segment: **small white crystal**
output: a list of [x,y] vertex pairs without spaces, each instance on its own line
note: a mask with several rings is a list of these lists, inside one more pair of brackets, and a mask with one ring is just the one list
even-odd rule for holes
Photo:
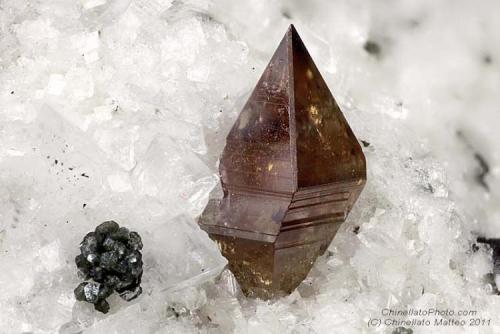
[[138,138],[138,126],[133,126],[130,128],[122,128],[120,123],[116,123],[111,127],[102,127],[94,132],[94,138],[99,147],[108,154],[111,159],[126,171],[129,171],[134,168],[136,164],[135,147],[135,143]]
[[[152,275],[156,276],[162,289],[167,289],[175,291],[211,280],[221,272],[227,262],[220,254],[217,247],[197,225],[195,221],[185,216],[178,216],[155,228],[151,234],[143,235],[144,244],[149,246],[144,251],[144,259],[148,258],[151,265],[146,268]],[[168,247],[165,246],[168,239]]]
[[224,289],[232,296],[236,296],[240,291],[240,289],[236,279],[233,273],[228,269],[227,269],[222,272],[222,273],[220,277],[220,284],[221,284],[223,289]]
[[64,76],[60,74],[51,74],[49,78],[49,81],[47,87],[47,92],[52,95],[58,96],[61,95],[64,90],[66,83]]
[[[217,180],[205,164],[192,152],[187,149],[181,144],[175,142],[168,138],[163,136],[158,136],[151,144],[142,160],[134,170],[134,187],[139,193],[157,198],[164,203],[168,203],[171,207],[172,214],[179,214],[178,209],[182,208],[183,211],[188,212],[194,217],[199,215],[208,201],[208,195],[211,189],[215,187]],[[165,170],[170,171],[171,175],[167,178],[163,177]]]
[[82,48],[82,52],[88,52],[99,48],[100,44],[99,34],[98,30],[93,32],[85,34],[84,43],[84,44]]
[[209,67],[205,66],[201,66],[197,65],[199,66],[189,68],[187,72],[187,78],[192,81],[197,82],[205,82],[207,81],[210,74],[210,70]]
[[26,332],[32,332],[33,330],[33,326],[30,324],[26,323],[22,323],[21,325],[21,329],[23,333]]
[[50,272],[54,271],[62,267],[63,263],[62,262],[62,256],[60,246],[60,241],[56,240],[39,249],[37,253],[38,259],[42,269]]
[[99,59],[99,54],[97,51],[93,50],[93,51],[88,52],[84,54],[86,64],[91,64],[95,62]]
[[184,308],[190,311],[195,311],[207,303],[207,297],[205,291],[195,287],[191,286],[178,290],[174,291],[170,291],[166,296],[168,302],[173,303],[176,308]]
[[131,184],[129,175],[126,173],[115,173],[117,174],[112,174],[107,177],[108,183],[111,189],[116,192],[126,192],[132,190],[132,186]]
[[108,105],[104,105],[102,106],[98,106],[93,109],[94,113],[93,118],[96,122],[101,123],[112,119],[112,113],[115,108],[116,107]]
[[79,68],[74,68],[69,71],[68,72],[65,77],[67,84],[66,90],[70,93],[70,97],[76,101],[80,101],[93,96],[94,94],[94,82],[93,78],[91,74],[88,70],[84,68],[78,67]]
[[107,0],[80,0],[82,3],[85,10],[86,8],[86,10],[106,4]]
[[7,149],[7,151],[6,151],[8,155],[15,156],[24,156],[25,154],[25,152],[14,149]]
[[133,6],[135,10],[143,15],[151,17],[158,16],[164,12],[171,7],[174,0],[137,0],[133,2]]
[[45,95],[45,90],[43,89],[37,89],[35,92],[35,98],[38,99],[42,99]]

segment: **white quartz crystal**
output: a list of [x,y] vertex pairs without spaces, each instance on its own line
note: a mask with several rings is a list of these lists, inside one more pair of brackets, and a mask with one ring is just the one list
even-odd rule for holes
[[[382,309],[435,308],[477,311],[477,318],[491,319],[491,324],[477,328],[462,326],[450,328],[412,327],[414,333],[499,333],[500,301],[496,294],[500,276],[494,276],[491,252],[485,245],[472,246],[477,236],[500,237],[500,204],[499,97],[500,85],[499,2],[454,1],[230,0],[122,0],[36,1],[2,0],[0,10],[0,333],[372,333],[393,333],[395,326],[368,327],[368,320],[381,317]],[[219,182],[217,161],[230,128],[290,23],[295,25],[358,138],[364,141],[369,180],[360,198],[324,256],[319,258],[307,278],[291,296],[266,302],[245,298],[214,244],[195,222]],[[105,315],[95,312],[89,304],[76,302],[72,291],[79,283],[74,262],[81,239],[99,223],[112,219],[140,233],[144,242],[143,295],[128,304],[116,296],[110,298],[111,310]],[[377,44],[378,50],[367,48],[367,41]]]
[[61,95],[66,85],[66,82],[64,76],[60,74],[52,74],[49,79],[49,81],[47,87],[47,92],[52,95]]
[[107,0],[83,0],[81,1],[82,3],[85,10],[86,8],[86,10],[106,4]]

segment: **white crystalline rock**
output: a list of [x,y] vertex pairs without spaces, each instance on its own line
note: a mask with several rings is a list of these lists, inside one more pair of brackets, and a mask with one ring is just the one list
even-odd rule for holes
[[206,66],[201,65],[197,67],[192,67],[188,69],[187,74],[187,78],[192,81],[197,82],[206,82],[210,74],[209,70],[210,69]]
[[[500,302],[495,295],[499,279],[491,280],[492,258],[486,246],[472,247],[477,235],[500,238],[500,173],[498,97],[500,84],[497,3],[492,1],[478,5],[465,0],[448,2],[311,1],[257,0],[253,1],[209,0],[162,1],[124,0],[33,1],[3,0],[0,7],[0,263],[0,333],[215,333],[368,333],[367,322],[385,307],[400,309],[433,307],[477,310],[480,317],[491,318],[494,325],[480,328],[486,333],[498,333]],[[217,163],[229,130],[289,24],[294,23],[359,140],[363,140],[368,169],[368,185],[327,251],[317,262],[306,279],[291,296],[267,302],[244,298],[217,247],[195,223],[219,181]],[[144,240],[144,294],[130,304],[112,297],[110,314],[97,314],[90,305],[76,302],[72,294],[79,281],[73,263],[81,238],[99,223],[112,218],[140,233]],[[369,54],[364,47],[368,39],[380,46],[380,54]],[[442,333],[441,328],[413,328],[414,333]],[[453,333],[472,332],[472,328],[452,328]],[[381,326],[378,332],[392,332],[394,328]]]
[[131,4],[137,12],[147,17],[154,17],[159,16],[165,12],[165,11],[171,7],[174,0],[136,0]]
[[84,332],[93,334],[108,333],[152,333],[156,326],[152,320],[158,320],[153,317],[148,316],[147,312],[141,309],[140,304],[135,304],[115,314],[110,314],[107,318],[106,316]]
[[61,95],[66,85],[66,81],[63,75],[59,74],[52,74],[49,79],[49,81],[47,87],[47,91],[49,94],[58,96]]
[[12,267],[14,269],[7,271],[3,271],[0,273],[1,283],[3,281],[2,288],[5,293],[2,297],[3,303],[18,296],[21,297],[26,295],[30,292],[34,285],[34,271],[30,264],[26,261],[33,261],[33,259],[29,258],[16,259],[11,256],[3,256],[2,263],[6,266]]
[[95,32],[87,33],[85,35],[85,39],[82,41],[84,42],[81,48],[82,53],[83,52],[89,52],[98,49],[100,44],[99,33],[100,32],[94,31]]
[[211,321],[217,324],[221,332],[245,332],[248,330],[247,321],[242,312],[242,308],[238,299],[234,297],[223,297],[218,299],[210,298],[200,311],[203,316],[210,317]]
[[94,120],[98,123],[100,123],[111,120],[112,118],[112,113],[116,108],[116,106],[110,105],[102,105],[104,106],[99,106],[94,108],[93,111],[94,111],[93,120]]
[[[208,193],[215,187],[217,180],[210,172],[207,166],[193,153],[186,149],[182,149],[182,145],[174,142],[166,138],[157,137],[152,142],[143,159],[133,171],[134,187],[140,194],[150,196],[159,200],[163,203],[172,203],[172,211],[179,214],[176,209],[183,210],[195,217],[200,214],[208,200]],[[162,177],[166,170],[170,172],[170,177],[166,178]]]
[[334,304],[332,305],[325,305],[321,308],[314,311],[315,315],[312,320],[311,326],[314,331],[318,333],[325,333],[331,331],[332,328],[341,328],[345,329],[345,333],[359,333],[360,327],[356,328],[359,320],[358,312],[354,305],[344,305]]
[[107,0],[81,0],[81,2],[83,6],[86,10],[106,4]]
[[121,18],[123,14],[130,7],[131,0],[83,0],[83,10],[81,14],[81,19],[85,25],[93,29],[99,27],[111,25]]
[[99,52],[100,40],[98,31],[94,31],[89,33],[86,32],[79,35],[73,35],[71,38],[72,43],[74,44],[74,48],[78,50],[84,58],[86,64],[91,64],[95,62],[99,59]]
[[36,118],[36,112],[35,107],[31,104],[26,104],[21,103],[17,104],[11,104],[6,111],[5,109],[2,116],[9,121],[19,121],[29,123]]
[[[145,262],[146,267],[150,272],[150,276],[158,278],[162,288],[172,291],[178,291],[182,289],[188,289],[197,283],[212,279],[221,272],[227,261],[220,255],[216,246],[208,237],[206,234],[197,227],[195,221],[186,217],[178,216],[155,228],[155,231],[143,237],[144,241],[150,245],[149,248],[144,250],[144,259],[150,258]],[[164,244],[168,238],[169,244]],[[184,261],[177,261],[182,258]]]
[[103,128],[97,129],[94,133],[94,138],[99,147],[111,157],[111,159],[126,171],[130,171],[135,167],[136,163],[135,149],[134,145],[137,139],[138,126],[132,127],[124,131],[119,122],[111,125],[113,127],[107,128]]
[[62,257],[60,243],[56,240],[45,246],[44,246],[38,250],[37,255],[41,270],[45,270],[50,272],[61,268],[62,264]]
[[239,292],[240,289],[237,281],[233,274],[232,274],[230,270],[226,269],[221,273],[220,278],[221,288],[225,290],[228,294],[232,296],[236,296]]
[[180,290],[171,291],[166,295],[166,299],[167,303],[171,304],[175,309],[180,310],[185,310],[191,312],[196,311],[207,303],[207,297],[205,291],[192,286],[190,287],[186,287]]
[[110,175],[107,178],[109,185],[112,190],[116,192],[124,192],[132,190],[132,186],[131,184],[129,175],[126,173],[118,173]]
[[[36,329],[41,331],[52,332],[56,330],[65,322],[70,320],[72,315],[72,310],[75,300],[71,294],[71,286],[66,284],[61,284],[56,281],[49,285],[39,287],[41,290],[30,302],[25,308],[28,313],[28,320]],[[47,307],[49,303],[51,307]]]
[[73,68],[65,75],[65,79],[67,83],[67,89],[72,93],[68,96],[76,101],[81,101],[89,98],[94,95],[94,82],[92,77],[88,70],[84,68]]
[[17,37],[21,46],[26,48],[28,54],[35,55],[35,52],[45,51],[48,49],[52,49],[56,47],[61,32],[53,26],[53,21],[49,18],[40,18],[34,19],[25,19],[22,23],[14,25]]

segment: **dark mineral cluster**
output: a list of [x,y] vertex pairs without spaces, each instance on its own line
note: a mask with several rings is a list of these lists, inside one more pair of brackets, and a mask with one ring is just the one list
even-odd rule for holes
[[[491,249],[492,253],[493,267],[492,274],[488,275],[492,285],[496,287],[497,291],[497,294],[500,294],[500,285],[497,283],[495,278],[500,276],[500,238],[492,238],[478,237],[477,240],[478,243],[487,244]],[[473,250],[476,251],[480,248],[475,244],[473,246]]]
[[140,285],[143,271],[143,266],[141,250],[143,246],[141,238],[137,232],[130,231],[124,227],[120,227],[115,221],[106,221],[98,226],[94,232],[89,232],[84,238],[80,245],[80,254],[74,259],[80,275],[85,281],[79,285],[74,291],[77,300],[92,303],[97,310],[106,314],[109,310],[109,305],[106,299],[115,291],[125,300],[130,301],[139,296],[142,292]]

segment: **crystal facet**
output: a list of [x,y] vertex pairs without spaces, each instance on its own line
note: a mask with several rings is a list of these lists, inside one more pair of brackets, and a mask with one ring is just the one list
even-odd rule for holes
[[291,293],[307,275],[317,257],[325,251],[362,190],[366,181],[366,164],[362,149],[294,27],[291,25],[227,137],[227,141],[220,161],[220,174],[224,196],[221,201],[210,201],[200,219],[200,225],[217,242],[222,253],[229,260],[229,266],[246,295],[265,298]]

